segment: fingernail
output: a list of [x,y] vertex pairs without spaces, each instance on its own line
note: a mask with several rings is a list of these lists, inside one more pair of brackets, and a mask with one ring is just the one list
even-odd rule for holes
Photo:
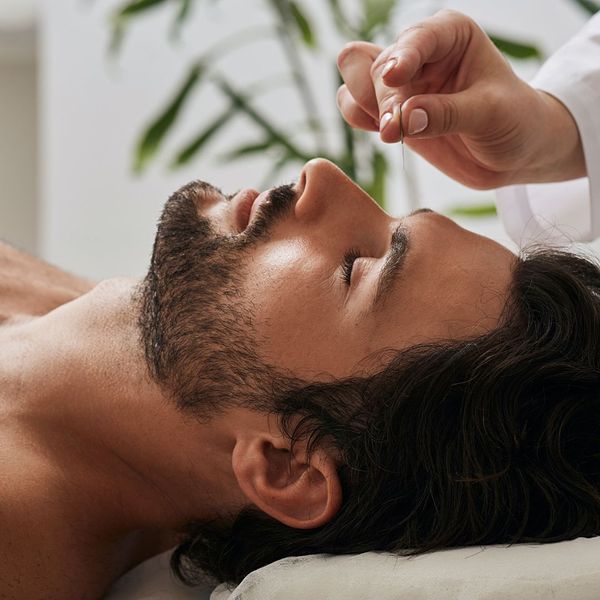
[[398,62],[396,59],[390,59],[386,64],[383,69],[381,74],[383,78],[384,77],[392,70],[397,66]]
[[409,135],[413,135],[419,133],[423,131],[427,128],[428,124],[428,116],[425,110],[419,108],[413,110],[409,116],[408,131]]
[[392,117],[393,116],[391,112],[385,112],[381,118],[379,126],[380,131],[384,129],[390,121]]

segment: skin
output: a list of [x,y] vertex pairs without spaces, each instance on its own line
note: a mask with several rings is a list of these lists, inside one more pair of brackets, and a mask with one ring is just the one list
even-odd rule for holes
[[[1,483],[3,543],[0,547],[0,574],[6,598],[66,598],[77,588],[81,598],[95,598],[105,592],[112,581],[142,560],[177,543],[175,531],[194,518],[207,518],[228,510],[234,512],[250,502],[290,526],[311,528],[330,520],[342,504],[334,457],[321,450],[308,459],[301,444],[292,452],[273,419],[247,409],[230,409],[207,424],[185,417],[149,378],[140,348],[133,280],[109,280],[94,286],[3,247],[2,284],[6,321],[0,328]],[[378,316],[362,314],[372,291],[372,281],[389,244],[392,227],[400,221],[389,216],[330,162],[314,159],[302,171],[293,213],[279,220],[266,242],[252,247],[245,290],[257,313],[256,325],[263,343],[261,354],[299,375],[347,374],[372,351],[388,346],[398,347],[432,337],[475,334],[495,324],[502,308],[514,255],[496,243],[466,231],[440,215],[425,213],[404,219],[412,240],[404,272]],[[350,294],[338,274],[341,256],[350,246],[364,248],[364,271]],[[232,206],[211,197],[198,209],[212,215],[219,229],[235,234]],[[15,302],[15,286],[19,286],[19,302]]]

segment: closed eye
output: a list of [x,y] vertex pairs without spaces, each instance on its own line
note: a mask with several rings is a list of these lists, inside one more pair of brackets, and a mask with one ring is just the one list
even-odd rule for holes
[[346,285],[350,286],[351,281],[352,271],[354,263],[361,255],[359,250],[353,248],[348,251],[344,256],[342,264],[342,278]]

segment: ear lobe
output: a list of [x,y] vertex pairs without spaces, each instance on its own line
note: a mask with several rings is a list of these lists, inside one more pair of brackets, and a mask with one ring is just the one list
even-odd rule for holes
[[342,502],[341,486],[334,459],[324,450],[316,450],[308,461],[305,448],[300,444],[294,447],[294,453],[290,452],[288,440],[264,434],[237,440],[232,455],[232,466],[240,488],[249,500],[261,510],[277,520],[291,527],[305,529],[315,528],[324,525],[332,519],[338,511]]

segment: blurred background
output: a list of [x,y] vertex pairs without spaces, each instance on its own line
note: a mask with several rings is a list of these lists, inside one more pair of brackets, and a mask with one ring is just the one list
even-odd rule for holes
[[374,195],[391,213],[399,214],[421,205],[452,215],[464,226],[510,244],[492,209],[494,194],[469,190],[438,173],[406,149],[403,166],[401,146],[380,146],[376,135],[351,132],[341,124],[334,101],[337,87],[336,54],[347,40],[368,38],[386,46],[401,29],[443,7],[455,8],[475,18],[505,52],[520,76],[530,80],[544,59],[566,41],[582,26],[596,7],[594,0],[444,0],[128,0],[0,0],[0,238],[69,270],[96,279],[117,275],[142,275],[146,269],[159,210],[170,193],[191,179],[202,178],[231,193],[242,187],[264,188],[296,179],[304,159],[319,155],[332,158]]

